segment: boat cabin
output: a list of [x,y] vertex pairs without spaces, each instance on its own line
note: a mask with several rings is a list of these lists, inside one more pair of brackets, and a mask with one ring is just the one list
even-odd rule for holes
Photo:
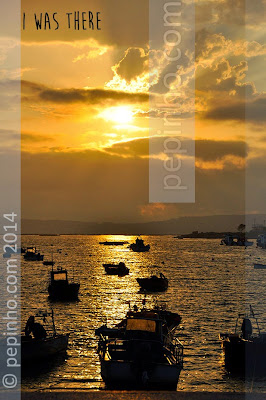
[[51,283],[68,282],[68,277],[67,270],[60,269],[55,271],[53,269],[50,274],[51,274]]
[[126,325],[126,329],[125,334],[126,338],[136,338],[141,339],[139,338],[148,339],[155,339],[159,337],[161,337],[162,331],[162,321],[158,319],[138,318],[127,318]]

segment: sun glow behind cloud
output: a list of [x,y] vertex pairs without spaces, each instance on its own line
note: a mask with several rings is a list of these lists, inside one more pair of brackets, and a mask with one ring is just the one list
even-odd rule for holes
[[128,106],[119,106],[117,107],[113,107],[107,108],[98,115],[98,116],[106,121],[116,123],[120,125],[125,125],[130,124],[133,120],[134,113],[130,107]]

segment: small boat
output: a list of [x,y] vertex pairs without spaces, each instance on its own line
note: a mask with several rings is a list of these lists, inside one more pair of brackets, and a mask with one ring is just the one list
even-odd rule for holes
[[264,264],[255,263],[254,265],[254,269],[266,269],[266,265]]
[[37,251],[36,247],[27,247],[25,252],[24,255],[24,260],[29,261],[43,261],[44,255],[40,254],[41,253]]
[[145,278],[137,278],[137,281],[141,288],[152,292],[159,292],[167,290],[168,286],[168,279],[161,273],[160,272],[159,277],[153,274],[151,277]]
[[260,234],[257,239],[257,243],[256,241],[257,247],[264,249],[266,248],[266,234]]
[[52,261],[46,260],[44,262],[43,260],[43,265],[48,266],[54,266],[55,262],[51,260]]
[[[220,333],[220,338],[222,342],[222,348],[224,352],[224,357],[225,367],[229,372],[242,374],[242,373],[255,375],[266,372],[266,333],[261,333],[257,319],[250,305],[250,313],[245,315],[239,314],[237,319],[234,333]],[[253,330],[252,319],[255,320],[257,332],[254,335]],[[239,319],[243,320],[240,328],[239,324]]]
[[226,236],[222,239],[220,244],[222,245],[231,246],[236,246],[249,247],[253,245],[253,242],[251,241],[246,240],[245,237],[243,237],[236,235],[224,235]]
[[127,241],[105,241],[103,242],[99,242],[99,244],[113,246],[121,246],[125,244],[129,244],[128,243]]
[[49,298],[52,300],[60,300],[64,301],[69,300],[77,300],[80,286],[80,284],[74,281],[74,277],[71,283],[68,278],[68,274],[67,270],[61,267],[56,270],[52,269],[50,272],[50,282],[48,288]]
[[99,336],[98,348],[98,352],[101,365],[101,375],[107,387],[115,389],[139,389],[150,390],[154,389],[159,390],[176,390],[180,374],[183,367],[183,346],[176,336],[167,331],[165,322],[160,316],[159,312],[153,311],[153,313],[136,312],[128,313],[120,326],[113,329],[105,326],[98,329],[94,332]]
[[135,242],[135,243],[130,244],[129,248],[133,251],[136,252],[146,252],[150,250],[150,245],[145,245],[143,239],[139,238],[137,238]]
[[107,274],[110,275],[116,275],[123,276],[129,274],[129,270],[126,266],[124,262],[120,262],[119,264],[103,264],[103,268],[104,267]]
[[[66,352],[68,344],[69,333],[63,334],[57,334],[55,327],[54,320],[53,312],[51,313],[38,313],[35,317],[31,316],[28,320],[26,325],[24,334],[21,337],[21,356],[22,366],[28,363],[36,362],[36,363],[43,359],[47,359],[60,353]],[[34,321],[40,318],[43,323],[47,323],[47,320],[50,316],[52,320],[52,329],[47,330],[39,323]],[[36,332],[39,332],[39,335],[36,335]],[[37,338],[33,335],[35,334]]]

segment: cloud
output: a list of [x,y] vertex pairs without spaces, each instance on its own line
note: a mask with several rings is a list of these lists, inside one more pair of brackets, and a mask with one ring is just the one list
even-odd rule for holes
[[[195,142],[195,147],[196,159],[206,162],[214,162],[225,158],[231,156],[238,158],[246,158],[248,147],[244,141],[228,140],[217,140],[197,139]],[[143,138],[139,139],[135,139],[130,141],[120,142],[108,147],[104,148],[104,151],[110,154],[123,156],[126,157],[146,157],[156,155],[149,152],[149,138]],[[152,141],[158,144],[152,148],[164,148],[163,144],[166,138],[167,137],[153,137]],[[189,148],[192,141],[181,137],[182,147]]]
[[148,57],[145,53],[143,49],[134,47],[127,49],[124,57],[119,63],[114,66],[114,70],[120,77],[128,82],[144,73],[148,71],[149,66],[148,61]]
[[[196,168],[196,204],[179,204],[160,206],[153,208],[145,207],[149,202],[148,198],[149,188],[149,158],[127,158],[98,151],[71,151],[55,152],[31,154],[22,152],[22,209],[24,218],[59,219],[91,221],[133,221],[174,218],[180,215],[202,215],[239,213],[239,210],[244,210],[245,189],[245,169],[235,168],[228,164],[223,170]],[[220,150],[224,154],[228,150]]]
[[22,81],[22,87],[23,99],[27,101],[34,102],[33,100],[53,103],[66,104],[76,103],[93,104],[100,104],[106,102],[123,102],[136,103],[134,102],[142,103],[147,102],[149,98],[149,95],[145,93],[131,93],[119,91],[102,89],[101,88],[85,89],[72,88],[68,89],[54,89],[41,84],[27,81]]
[[230,120],[244,122],[249,122],[255,124],[263,124],[266,120],[266,96],[261,96],[249,101],[245,102],[241,101],[212,108],[202,115],[205,119],[221,120]]

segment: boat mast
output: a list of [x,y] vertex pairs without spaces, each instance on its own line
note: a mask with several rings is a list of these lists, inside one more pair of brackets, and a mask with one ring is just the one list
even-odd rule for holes
[[51,311],[52,323],[53,327],[54,337],[56,334],[56,330],[54,320],[54,314],[53,309],[51,306]]

